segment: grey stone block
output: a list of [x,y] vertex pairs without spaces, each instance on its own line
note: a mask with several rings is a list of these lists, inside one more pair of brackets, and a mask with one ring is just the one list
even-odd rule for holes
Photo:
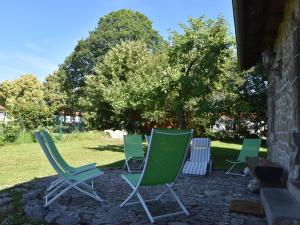
[[263,205],[267,219],[269,225],[277,225],[282,224],[288,221],[296,221],[300,224],[300,203],[289,193],[287,189],[271,188],[263,188],[260,193],[261,201]]

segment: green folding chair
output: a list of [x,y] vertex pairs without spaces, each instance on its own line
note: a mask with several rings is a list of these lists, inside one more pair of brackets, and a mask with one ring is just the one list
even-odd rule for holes
[[[67,163],[61,155],[56,146],[51,136],[47,131],[44,130],[40,131],[40,132],[44,139],[46,143],[51,154],[57,163],[64,172],[69,172],[75,174],[77,174],[86,171],[91,170],[96,168],[96,163],[93,163],[85,165],[78,167],[74,167]],[[60,184],[61,181],[62,183],[62,179],[59,177],[57,180],[53,181],[49,187],[48,186],[48,191]]]
[[56,160],[51,153],[47,144],[44,138],[40,132],[35,132],[34,134],[37,140],[41,146],[49,162],[57,173],[61,181],[49,192],[44,196],[45,200],[44,208],[46,207],[56,200],[59,197],[65,193],[69,190],[73,188],[90,197],[96,200],[101,202],[103,201],[96,193],[93,186],[90,186],[85,183],[86,181],[91,180],[100,176],[104,174],[102,171],[96,168],[76,174],[68,172],[63,171],[63,170],[59,165]]
[[[151,223],[154,223],[156,218],[157,219],[164,217],[182,214],[190,215],[189,213],[172,188],[178,176],[182,169],[189,145],[193,134],[193,130],[185,130],[181,131],[177,130],[161,129],[153,129],[151,133],[151,141],[148,147],[148,150],[146,158],[146,162],[142,173],[123,174],[122,177],[129,185],[133,190],[131,194],[127,198],[120,206],[121,207],[132,204],[141,203]],[[163,197],[169,191],[178,203],[182,210],[182,211],[156,216],[152,216],[145,202],[156,201]],[[146,200],[143,199],[139,191],[143,187],[150,187],[163,184],[167,189],[154,199]],[[128,202],[134,196],[138,197],[139,201],[128,203]]]
[[233,164],[226,172],[225,174],[241,176],[245,176],[245,174],[231,172],[236,165],[243,163],[245,163],[246,156],[247,157],[257,157],[258,155],[261,144],[261,139],[244,139],[243,142],[242,148],[236,161],[226,160],[226,162]]
[[132,170],[129,165],[129,162],[133,160],[138,160],[142,161],[141,165],[139,169],[141,169],[144,163],[144,159],[145,159],[143,147],[142,142],[142,136],[140,135],[125,135],[123,136],[124,142],[125,161],[123,168],[127,167],[128,172],[132,172]]

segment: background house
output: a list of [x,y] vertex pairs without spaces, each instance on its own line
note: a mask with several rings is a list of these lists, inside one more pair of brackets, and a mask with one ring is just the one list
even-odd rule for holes
[[268,77],[268,156],[271,161],[281,164],[291,179],[300,180],[300,75],[300,0],[233,0],[233,3],[236,31],[239,63],[242,69],[247,69],[258,63],[263,63]]
[[6,113],[5,106],[4,108],[1,104],[0,107],[0,122],[5,122],[6,120],[7,114]]

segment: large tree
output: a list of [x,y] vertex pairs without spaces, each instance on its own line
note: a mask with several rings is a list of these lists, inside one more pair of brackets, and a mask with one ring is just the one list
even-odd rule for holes
[[101,121],[109,115],[118,123],[130,129],[134,129],[139,127],[142,120],[158,120],[165,116],[164,100],[167,95],[167,90],[169,82],[171,78],[168,67],[168,62],[167,55],[163,52],[158,51],[154,53],[143,41],[123,41],[110,50],[105,56],[104,60],[95,67],[95,75],[87,77],[86,95],[87,97],[84,101],[91,111],[95,114],[94,120]]
[[50,109],[53,113],[60,109],[68,107],[67,106],[67,101],[68,97],[67,96],[67,92],[64,87],[63,85],[65,81],[66,77],[64,71],[55,71],[54,73],[49,75],[46,79],[45,84],[44,82],[45,99]]
[[84,77],[92,73],[94,66],[101,61],[106,53],[114,46],[122,41],[130,41],[141,40],[146,43],[148,47],[154,50],[163,43],[163,40],[157,31],[153,30],[151,21],[145,16],[139,12],[128,10],[118,10],[110,13],[100,19],[98,25],[94,31],[90,32],[87,38],[79,41],[73,52],[71,54],[59,68],[64,71],[66,75],[65,87],[68,91],[71,98],[70,99],[74,101],[71,103],[76,105],[78,97],[82,95],[82,88],[84,85]]
[[241,120],[245,122],[246,121],[253,123],[252,128],[256,134],[262,128],[266,126],[267,118],[267,90],[268,86],[266,74],[264,70],[262,65],[258,65],[245,72],[244,77],[244,81],[243,85],[239,89],[240,93],[239,100],[240,103],[237,109],[239,110]]
[[181,24],[182,32],[173,32],[171,36],[171,45],[169,53],[171,66],[177,67],[181,75],[173,89],[178,93],[175,103],[179,119],[179,127],[183,129],[186,125],[186,120],[187,116],[190,112],[195,111],[207,104],[208,99],[215,87],[217,82],[222,74],[223,74],[226,60],[232,53],[233,38],[228,34],[228,25],[222,16],[216,19],[208,19],[203,16],[198,18],[190,18],[187,25]]
[[28,74],[29,75],[24,75],[19,78],[12,81],[6,81],[0,84],[0,96],[1,102],[6,108],[10,117],[14,119],[24,128],[30,130],[34,129],[40,126],[49,124],[52,118],[49,110],[44,98],[44,88],[43,83],[38,80],[34,75]]

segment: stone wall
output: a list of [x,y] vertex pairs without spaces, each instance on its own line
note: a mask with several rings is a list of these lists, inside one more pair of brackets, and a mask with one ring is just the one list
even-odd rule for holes
[[268,156],[271,161],[281,164],[289,174],[290,178],[300,179],[300,96],[300,0],[291,0],[287,5],[282,23],[280,26],[279,33],[276,41],[274,47],[267,50],[263,53],[263,61],[268,73],[269,90],[268,95]]

